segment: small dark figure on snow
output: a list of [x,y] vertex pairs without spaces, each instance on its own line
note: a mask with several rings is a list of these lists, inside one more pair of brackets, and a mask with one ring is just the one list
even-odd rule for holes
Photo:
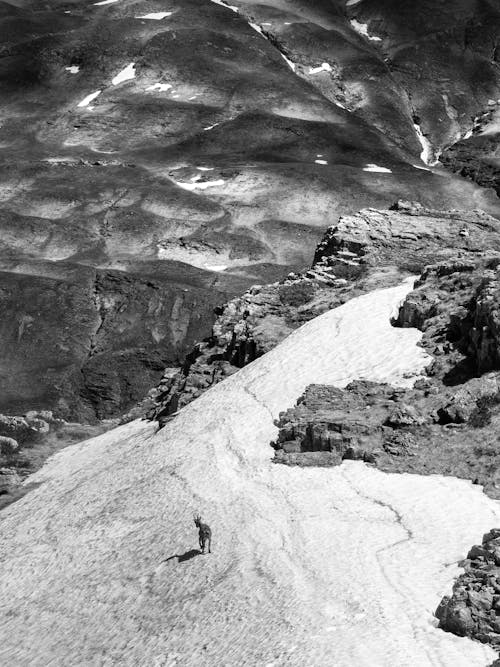
[[208,544],[208,553],[211,553],[211,530],[209,526],[201,522],[201,516],[198,514],[194,514],[194,522],[198,529],[199,533],[199,543],[202,554],[206,553],[205,552],[205,548]]

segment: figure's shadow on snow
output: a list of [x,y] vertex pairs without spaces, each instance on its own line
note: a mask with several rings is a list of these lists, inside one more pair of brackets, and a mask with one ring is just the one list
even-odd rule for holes
[[201,551],[198,549],[192,549],[182,554],[175,554],[164,560],[163,562],[167,562],[172,560],[177,559],[179,563],[187,561],[199,555],[201,555]]

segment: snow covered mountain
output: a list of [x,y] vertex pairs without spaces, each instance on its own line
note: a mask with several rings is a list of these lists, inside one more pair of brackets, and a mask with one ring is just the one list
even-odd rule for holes
[[[431,360],[418,345],[419,331],[391,328],[389,319],[412,285],[408,283],[359,297],[305,324],[273,350],[204,394],[185,408],[158,433],[154,424],[136,421],[61,452],[31,479],[32,491],[1,513],[0,624],[0,659],[5,665],[238,665],[441,666],[486,665],[495,658],[489,647],[439,631],[432,613],[458,571],[456,564],[470,544],[500,519],[500,507],[476,486],[450,478],[385,474],[354,461],[332,469],[303,469],[272,465],[270,442],[278,433],[274,421],[312,381],[344,386],[356,377],[410,386]],[[197,509],[213,529],[213,554],[196,555],[197,536],[191,516]]]

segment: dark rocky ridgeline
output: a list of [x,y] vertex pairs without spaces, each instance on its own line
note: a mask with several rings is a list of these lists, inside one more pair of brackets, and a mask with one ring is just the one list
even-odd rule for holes
[[[439,620],[439,627],[458,636],[466,636],[491,645],[496,650],[500,652],[500,529],[496,528],[483,535],[482,545],[474,545],[460,565],[465,571],[455,582],[451,596],[445,596],[436,610],[436,615]],[[496,667],[500,664],[500,658],[492,664]]]
[[399,201],[391,210],[366,209],[352,216],[342,216],[336,225],[329,228],[317,248],[312,269],[304,274],[292,274],[282,281],[271,285],[254,287],[220,308],[210,337],[196,346],[188,356],[182,369],[168,368],[158,386],[152,390],[146,400],[129,414],[127,418],[147,415],[151,418],[164,419],[212,386],[273,347],[301,324],[358,295],[377,288],[396,284],[409,274],[421,272],[427,264],[460,256],[464,261],[484,254],[489,257],[493,248],[500,248],[500,228],[495,219],[482,212],[439,211],[427,209],[416,203]]

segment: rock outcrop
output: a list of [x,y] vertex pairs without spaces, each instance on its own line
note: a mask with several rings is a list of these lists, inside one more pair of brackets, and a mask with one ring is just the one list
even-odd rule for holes
[[439,627],[458,636],[466,636],[491,645],[495,649],[500,652],[500,529],[496,528],[491,530],[483,536],[482,543],[471,548],[465,560],[459,564],[466,570],[455,582],[451,596],[444,596],[435,613],[439,621]]

